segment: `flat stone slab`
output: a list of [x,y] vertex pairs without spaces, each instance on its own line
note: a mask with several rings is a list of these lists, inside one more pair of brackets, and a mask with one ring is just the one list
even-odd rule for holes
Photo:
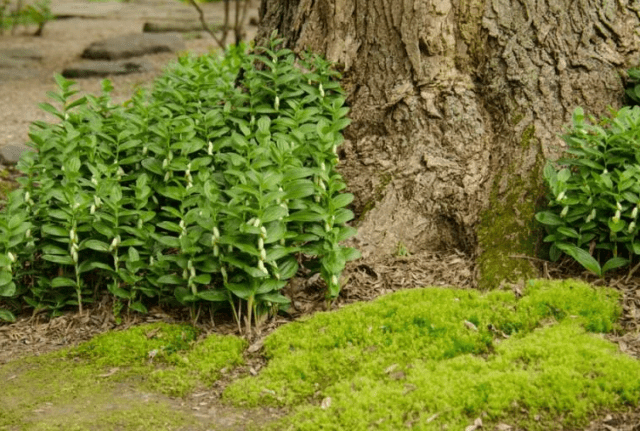
[[104,18],[114,14],[121,10],[124,5],[119,2],[102,2],[80,3],[71,3],[57,4],[53,2],[51,9],[53,15],[59,19],[79,17],[77,18]]
[[101,60],[113,60],[122,59],[164,52],[175,52],[187,49],[184,42],[179,36],[171,34],[158,34],[144,33],[140,34],[124,35],[92,43],[89,47],[85,49],[82,55],[83,58]]
[[22,154],[27,151],[32,149],[23,144],[12,144],[0,147],[0,163],[4,165],[15,165],[19,160]]
[[101,77],[112,75],[119,75],[145,72],[152,71],[153,67],[148,61],[140,60],[124,60],[122,61],[82,61],[71,65],[63,70],[62,75],[67,78],[78,78]]
[[6,49],[0,50],[0,58],[7,58],[27,60],[38,61],[42,60],[43,56],[41,52],[35,49],[27,48],[14,48],[10,49]]

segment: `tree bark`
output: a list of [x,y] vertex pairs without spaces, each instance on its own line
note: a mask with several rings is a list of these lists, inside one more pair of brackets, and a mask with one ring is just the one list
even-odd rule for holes
[[624,95],[621,75],[627,67],[638,64],[639,1],[604,2],[595,0],[261,0],[259,41],[277,29],[287,46],[297,51],[309,48],[336,62],[342,73],[353,122],[346,132],[341,169],[356,197],[356,210],[360,217],[358,244],[365,257],[396,250],[397,244],[404,244],[410,251],[456,249],[481,257],[492,247],[508,243],[512,253],[532,252],[530,241],[535,203],[544,193],[540,176],[545,160],[558,154],[563,144],[559,137],[577,105],[595,115],[607,114],[607,106],[620,107]]

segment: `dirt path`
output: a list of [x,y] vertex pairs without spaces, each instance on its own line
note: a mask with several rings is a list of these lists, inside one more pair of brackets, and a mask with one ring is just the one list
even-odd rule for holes
[[[92,18],[77,17],[60,19],[47,23],[42,37],[31,37],[32,29],[19,28],[16,35],[5,34],[0,37],[0,50],[16,48],[34,49],[42,54],[42,60],[20,68],[3,68],[0,62],[0,145],[24,143],[28,138],[29,124],[34,121],[50,119],[37,105],[47,100],[46,93],[55,89],[53,74],[61,72],[64,67],[78,60],[81,53],[90,43],[114,36],[141,33],[144,23],[150,20],[170,21],[179,20],[197,20],[197,14],[190,6],[175,0],[134,0],[130,2],[112,2],[98,3],[85,0],[56,0],[52,8],[54,13],[68,11],[95,11]],[[116,102],[125,101],[136,86],[150,83],[176,55],[172,54],[156,54],[142,57],[153,65],[153,72],[109,77],[115,88],[112,94]],[[185,35],[186,49],[197,54],[205,53],[217,46],[210,36],[203,32]],[[211,3],[204,6],[206,18],[214,22],[223,22],[224,13],[222,3]],[[99,93],[102,78],[78,79],[78,89],[93,93]],[[248,16],[257,17],[257,1],[254,0]],[[246,29],[249,40],[255,33],[256,27],[247,25]]]

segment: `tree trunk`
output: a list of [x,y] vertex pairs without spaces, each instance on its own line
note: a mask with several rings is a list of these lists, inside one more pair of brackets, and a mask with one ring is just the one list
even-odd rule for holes
[[262,0],[259,40],[277,29],[287,45],[297,51],[310,48],[337,63],[342,73],[353,122],[346,132],[341,169],[356,197],[356,211],[360,218],[358,244],[365,258],[396,251],[399,244],[412,252],[457,249],[477,258],[481,285],[532,275],[528,260],[513,259],[513,254],[534,254],[535,245],[533,217],[537,202],[544,194],[540,175],[546,159],[557,155],[563,143],[559,137],[577,105],[595,115],[607,114],[607,106],[619,107],[624,95],[621,75],[627,67],[637,64],[640,3],[623,0],[605,2],[585,0]]

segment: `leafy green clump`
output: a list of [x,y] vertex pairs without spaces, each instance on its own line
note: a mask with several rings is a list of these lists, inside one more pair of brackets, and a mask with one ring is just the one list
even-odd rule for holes
[[637,223],[640,201],[640,107],[624,107],[608,119],[602,120],[599,125],[593,118],[590,125],[586,120],[581,108],[576,109],[573,118],[573,127],[563,138],[567,144],[566,155],[554,165],[549,164],[545,167],[544,176],[550,190],[548,209],[536,214],[536,219],[547,228],[548,234],[544,240],[551,243],[550,257],[556,261],[563,252],[572,257],[589,270],[602,276],[606,271],[627,265],[636,255],[640,255],[639,227]]
[[71,304],[80,307],[105,291],[143,313],[150,298],[183,304],[229,303],[240,325],[241,311],[235,304],[246,304],[245,321],[248,329],[258,315],[289,303],[279,292],[304,260],[311,272],[320,272],[328,287],[327,297],[334,298],[340,291],[340,275],[347,261],[359,257],[357,250],[339,245],[356,231],[347,225],[354,215],[347,207],[353,198],[335,167],[338,162],[337,147],[343,140],[341,132],[349,123],[343,92],[328,62],[312,54],[298,57],[287,49],[276,49],[280,41],[273,39],[270,46],[248,54],[241,48],[230,49],[223,58],[182,56],[156,83],[150,95],[139,92],[125,105],[112,105],[109,95],[112,86],[105,80],[103,95],[74,98],[73,82],[57,77],[61,92],[51,95],[62,108],[42,103],[42,108],[61,119],[56,125],[37,121],[30,135],[35,150],[18,164],[24,174],[20,189],[12,193],[0,218],[0,295],[16,307],[23,301],[37,309],[58,310]]
[[236,381],[225,390],[225,398],[241,405],[277,404],[293,407],[293,414],[274,428],[285,429],[292,423],[299,430],[381,429],[386,430],[404,429],[409,422],[414,430],[463,429],[481,415],[488,429],[501,422],[526,429],[547,429],[550,423],[570,425],[583,424],[596,407],[614,407],[637,402],[640,397],[640,382],[627,378],[640,372],[640,364],[631,358],[617,353],[615,345],[588,332],[612,329],[620,312],[617,293],[611,289],[595,289],[581,281],[530,281],[524,294],[519,300],[511,292],[495,291],[482,295],[476,291],[438,288],[418,289],[398,292],[365,304],[354,304],[332,313],[320,313],[306,320],[281,327],[267,338],[264,345],[269,362],[259,375]]

